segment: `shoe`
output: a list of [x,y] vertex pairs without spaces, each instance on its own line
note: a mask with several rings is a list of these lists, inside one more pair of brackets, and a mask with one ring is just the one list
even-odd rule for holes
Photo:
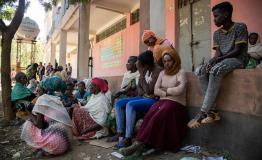
[[219,115],[218,111],[214,110],[210,110],[207,114],[207,117],[202,120],[201,123],[207,124],[210,123],[214,123],[212,122],[217,121],[221,119],[220,115]]
[[202,111],[198,114],[197,114],[195,118],[190,121],[187,125],[188,127],[194,129],[200,127],[201,124],[203,119],[207,118],[207,113],[206,112],[202,112]]
[[111,137],[108,137],[106,141],[109,142],[117,142],[119,138],[119,135],[117,134]]
[[125,148],[121,148],[119,151],[122,155],[127,156],[131,155],[137,151],[141,151],[144,147],[144,143],[140,142],[135,142],[130,146]]
[[129,138],[123,138],[125,139],[120,139],[116,145],[115,144],[114,149],[119,149],[128,147],[132,145],[132,140]]

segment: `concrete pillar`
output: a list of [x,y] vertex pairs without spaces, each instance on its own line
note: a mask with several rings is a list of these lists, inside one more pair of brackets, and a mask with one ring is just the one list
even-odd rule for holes
[[59,58],[58,65],[60,65],[64,67],[65,67],[66,61],[66,57],[67,41],[67,32],[63,30],[61,30],[60,37],[60,43]]
[[[55,43],[51,43],[51,49],[50,62],[53,66],[55,66],[55,62],[56,52],[56,44]],[[47,63],[48,63],[48,62],[47,61]]]
[[77,60],[78,58],[77,69],[77,78],[80,80],[88,78],[89,72],[88,60],[89,56],[90,49],[89,34],[90,13],[90,3],[81,3],[79,7],[79,22],[78,41],[78,53]]
[[[143,31],[147,29],[150,29],[150,0],[140,0],[140,18],[139,16],[140,20],[140,37],[142,37]],[[146,50],[147,48],[147,47],[140,39],[139,51],[140,53]]]
[[[160,38],[165,38],[165,36],[166,10],[165,3],[167,3],[163,0],[140,0],[140,36],[142,36],[143,31],[147,29],[149,29],[155,32],[157,36],[162,37]],[[140,46],[140,52],[141,52],[147,49],[146,45],[141,41]]]
[[165,1],[163,0],[150,0],[150,30],[154,31],[158,37],[164,38],[165,36],[165,20],[166,16],[165,5]]

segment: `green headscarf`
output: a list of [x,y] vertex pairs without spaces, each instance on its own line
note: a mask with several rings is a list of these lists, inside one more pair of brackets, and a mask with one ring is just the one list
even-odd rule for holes
[[16,83],[13,89],[12,88],[11,97],[11,101],[13,102],[17,100],[23,99],[32,95],[32,92],[26,87],[21,83],[20,82],[16,82]]
[[40,87],[42,87],[46,92],[47,90],[47,94],[53,95],[55,91],[59,91],[63,93],[65,92],[66,88],[66,83],[60,78],[55,76],[53,77],[47,78],[47,79],[40,82]]

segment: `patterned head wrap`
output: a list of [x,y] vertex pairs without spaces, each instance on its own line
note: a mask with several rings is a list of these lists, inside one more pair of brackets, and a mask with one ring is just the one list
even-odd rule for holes
[[66,83],[60,78],[55,76],[53,77],[47,78],[47,79],[40,82],[40,87],[41,87],[48,92],[46,93],[52,95],[53,95],[55,91],[61,91],[63,93],[65,92],[67,85],[66,87]]
[[144,42],[150,38],[151,37],[156,37],[155,33],[153,31],[149,30],[144,30],[142,37],[142,41]]

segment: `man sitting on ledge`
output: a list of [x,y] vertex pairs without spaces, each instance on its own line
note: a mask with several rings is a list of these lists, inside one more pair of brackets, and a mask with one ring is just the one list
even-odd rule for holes
[[215,121],[220,119],[218,112],[214,108],[215,101],[220,87],[221,81],[226,74],[236,69],[244,68],[248,61],[247,54],[247,47],[248,35],[247,26],[243,23],[236,23],[232,21],[232,15],[233,9],[232,5],[228,2],[223,2],[218,4],[212,8],[214,19],[215,25],[220,28],[214,32],[213,38],[214,48],[216,52],[215,56],[207,63],[201,66],[197,69],[196,73],[199,78],[202,91],[204,95],[204,100],[201,109],[200,113],[192,120],[188,123],[188,127],[193,128],[198,128],[201,124],[206,123],[211,123]]

